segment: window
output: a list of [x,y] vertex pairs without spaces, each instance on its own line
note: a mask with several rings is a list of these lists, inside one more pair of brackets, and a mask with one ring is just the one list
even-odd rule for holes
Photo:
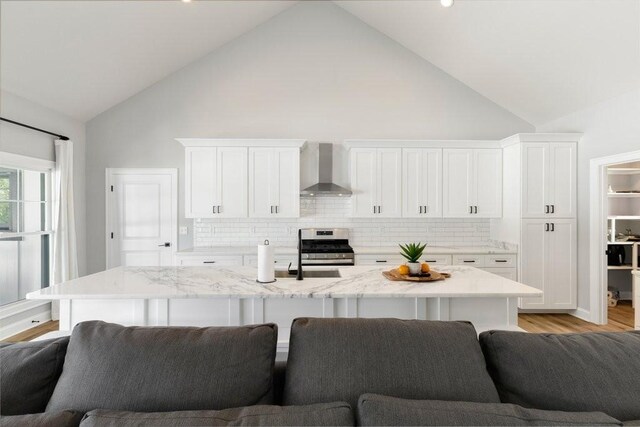
[[51,218],[51,186],[52,180],[51,167],[29,167],[29,158],[24,158],[25,167],[16,167],[13,161],[11,166],[0,164],[0,306],[23,300],[27,293],[50,285],[52,229]]

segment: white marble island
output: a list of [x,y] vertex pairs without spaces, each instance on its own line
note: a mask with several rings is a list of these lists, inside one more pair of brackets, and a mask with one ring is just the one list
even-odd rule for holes
[[280,278],[273,284],[260,284],[255,281],[256,268],[250,267],[120,267],[59,284],[28,294],[27,299],[60,300],[60,330],[69,330],[78,322],[97,319],[129,325],[180,325],[184,326],[237,325],[270,322],[278,323],[280,348],[286,350],[291,321],[297,317],[388,317],[442,320],[470,320],[479,330],[496,329],[517,329],[517,301],[519,297],[541,296],[539,290],[472,267],[460,266],[439,266],[439,271],[451,272],[452,277],[443,281],[422,283],[388,281],[381,274],[382,268],[373,266],[338,268],[341,277],[313,278],[297,281],[293,278]]

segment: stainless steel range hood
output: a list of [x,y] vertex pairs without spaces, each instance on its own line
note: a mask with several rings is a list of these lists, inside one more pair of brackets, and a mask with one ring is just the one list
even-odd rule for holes
[[332,182],[333,160],[333,146],[329,143],[319,143],[319,166],[318,170],[319,180],[317,184],[308,187],[301,191],[300,195],[305,197],[328,196],[351,196],[353,192]]

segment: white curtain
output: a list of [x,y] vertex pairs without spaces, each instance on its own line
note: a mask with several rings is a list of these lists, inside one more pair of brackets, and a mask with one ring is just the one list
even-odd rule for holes
[[74,210],[73,171],[73,143],[69,141],[55,140],[55,152],[56,162],[54,178],[54,189],[53,224],[54,228],[53,263],[53,283],[57,284],[78,277],[76,237]]

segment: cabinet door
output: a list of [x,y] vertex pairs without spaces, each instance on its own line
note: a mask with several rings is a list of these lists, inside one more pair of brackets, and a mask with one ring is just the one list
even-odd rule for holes
[[377,161],[377,153],[376,149],[355,148],[350,151],[350,170],[352,193],[352,217],[376,217],[378,213],[374,213],[374,208],[377,204],[377,179],[376,175]]
[[276,217],[294,218],[299,217],[300,183],[300,173],[299,160],[300,156],[298,148],[279,148],[274,150],[274,155],[275,159],[272,163],[277,181],[274,185],[273,192],[273,202]]
[[572,219],[553,219],[550,223],[550,231],[546,233],[547,237],[546,248],[545,308],[552,309],[577,309],[577,267],[576,254],[577,248],[576,221]]
[[534,297],[522,298],[520,307],[526,309],[533,309],[546,308],[546,303],[548,299],[548,294],[546,276],[546,272],[547,266],[546,262],[547,256],[547,231],[545,231],[545,225],[547,222],[543,219],[530,219],[526,220],[522,220],[521,229],[521,234],[520,273],[520,282],[543,291],[545,293],[540,297]]
[[216,204],[218,208],[214,217],[241,218],[247,217],[247,193],[248,189],[247,180],[247,148],[227,147],[219,147],[217,150],[217,196]]
[[217,196],[216,191],[216,173],[217,164],[216,159],[217,149],[214,147],[187,147],[185,150],[185,218],[205,218],[216,217],[213,210],[216,203]]
[[502,217],[502,149],[476,149],[473,154],[474,159],[473,164],[472,200],[474,207],[474,217],[493,218],[497,218]]
[[547,191],[548,171],[548,148],[549,144],[543,143],[526,143],[522,145],[521,161],[522,167],[522,193],[521,206],[523,218],[543,218],[547,216],[545,207],[549,204]]
[[470,185],[471,181],[473,164],[473,150],[469,149],[443,149],[443,217],[468,217],[473,215],[470,210],[473,203],[471,203],[471,189]]
[[275,205],[273,191],[277,180],[273,173],[276,170],[272,163],[277,162],[277,156],[273,156],[273,148],[249,148],[249,217],[273,217],[275,213],[273,207]]
[[442,183],[442,149],[414,149],[402,149],[403,160],[402,167],[402,191],[403,217],[442,217],[441,193]]
[[377,201],[378,210],[377,217],[394,217],[399,218],[402,214],[402,189],[401,180],[402,160],[401,149],[389,148],[382,148],[377,150],[377,177],[378,181],[377,186]]
[[548,146],[549,156],[549,171],[547,175],[547,185],[548,199],[547,203],[551,205],[551,213],[549,216],[556,218],[574,218],[576,215],[576,144],[572,143],[553,143]]

